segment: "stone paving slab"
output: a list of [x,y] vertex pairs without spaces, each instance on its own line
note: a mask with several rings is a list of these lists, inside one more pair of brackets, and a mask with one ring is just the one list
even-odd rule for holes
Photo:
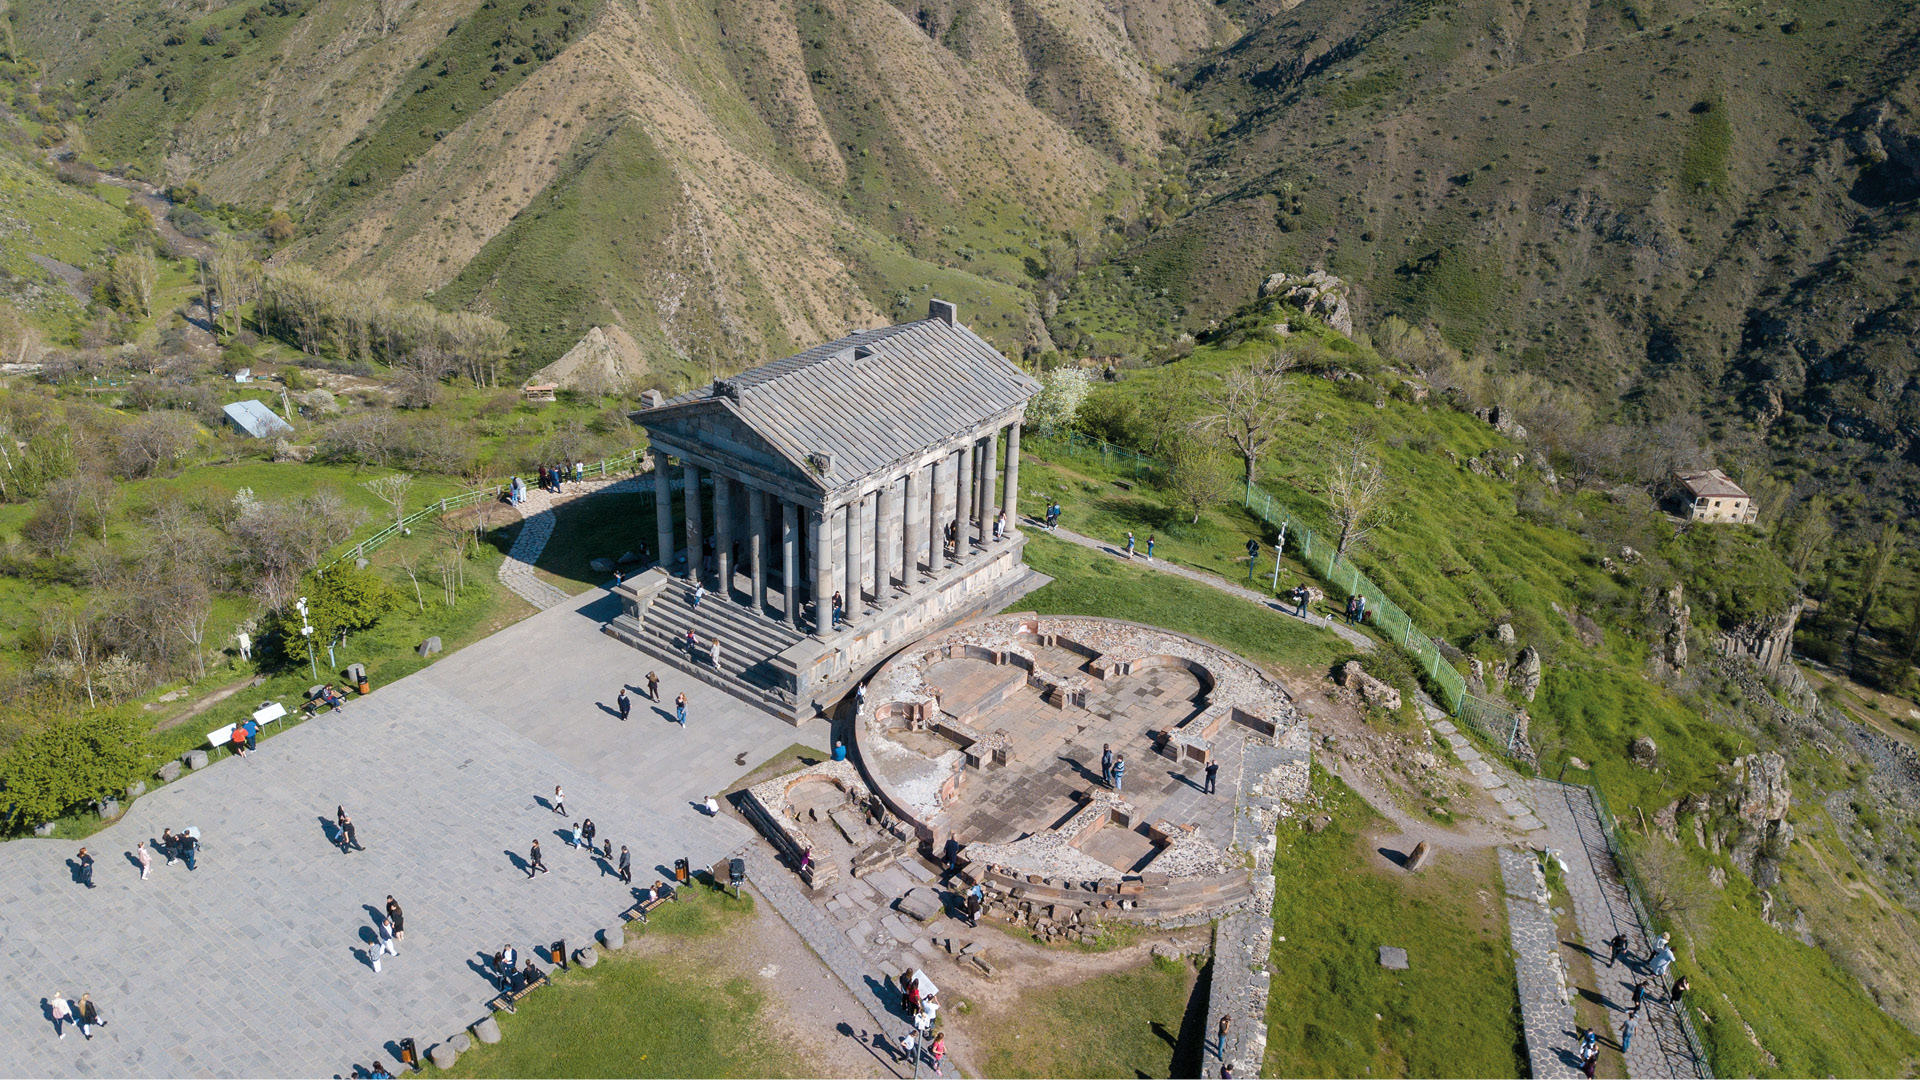
[[[598,861],[560,841],[562,822],[541,801],[563,784],[570,814],[593,816],[602,836],[631,847],[637,884],[658,876],[679,856],[705,865],[738,848],[752,834],[738,821],[696,813],[691,798],[723,789],[766,757],[799,739],[818,738],[689,679],[667,677],[663,690],[687,690],[697,719],[685,732],[660,720],[623,723],[600,709],[636,664],[635,653],[600,635],[594,618],[563,606],[535,616],[330,714],[271,737],[247,759],[227,759],[135,801],[124,818],[87,842],[101,856],[95,891],[72,885],[65,863],[78,844],[28,839],[0,844],[1,1072],[19,1075],[334,1075],[377,1057],[393,1060],[387,1042],[412,1035],[423,1049],[484,1015],[491,991],[478,962],[509,939],[523,951],[560,937],[580,945],[627,906],[632,894]],[[157,860],[145,883],[125,855],[137,840],[192,824],[203,830],[205,845],[197,872]],[[112,1023],[93,1040],[55,1039],[40,1003],[54,991],[92,993]],[[373,913],[391,892],[406,910],[406,939],[377,975],[365,961]],[[338,803],[352,812],[365,851],[341,855],[325,829]],[[529,881],[519,861],[537,836],[550,872]]]
[[1564,977],[1557,956],[1558,934],[1550,912],[1531,896],[1536,886],[1528,854],[1503,846],[1497,851],[1505,887],[1509,929],[1531,1076],[1545,1080],[1568,1080],[1581,1074],[1576,1061],[1565,1049],[1577,1043],[1577,1018],[1563,993]]

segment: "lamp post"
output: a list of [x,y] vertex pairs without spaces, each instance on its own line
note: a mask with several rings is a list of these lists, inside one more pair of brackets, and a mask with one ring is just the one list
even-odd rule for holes
[[304,596],[297,599],[296,606],[301,616],[302,622],[301,632],[306,641],[310,664],[310,675],[317,679],[317,668],[315,664],[311,642],[311,637],[314,628],[310,624],[308,620],[308,607],[307,600]]
[[1281,556],[1284,549],[1284,544],[1286,536],[1286,526],[1284,521],[1276,540],[1275,551],[1275,565],[1272,582],[1271,589],[1277,592],[1277,581],[1281,566]]

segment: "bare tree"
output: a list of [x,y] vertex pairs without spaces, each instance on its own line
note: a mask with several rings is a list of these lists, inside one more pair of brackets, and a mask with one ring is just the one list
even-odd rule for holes
[[39,510],[22,528],[22,534],[48,554],[64,554],[80,535],[101,536],[109,516],[116,491],[112,483],[102,478],[82,473],[55,481],[44,493]]
[[171,469],[193,451],[197,440],[197,427],[189,417],[176,412],[163,410],[144,415],[123,426],[114,436],[114,460],[117,473],[128,478],[142,478]]
[[1174,448],[1168,464],[1167,480],[1181,501],[1192,513],[1191,521],[1197,523],[1205,509],[1224,500],[1230,489],[1230,482],[1222,465],[1217,447],[1205,439],[1195,438],[1183,441]]
[[152,313],[153,292],[157,281],[158,267],[152,249],[144,244],[137,244],[113,258],[109,274],[109,281],[118,305],[123,309],[143,317]]
[[1350,550],[1364,543],[1370,534],[1386,519],[1389,482],[1375,449],[1356,435],[1339,454],[1328,480],[1328,497],[1333,520],[1337,527],[1336,558],[1344,558]]
[[96,640],[93,614],[83,603],[47,608],[42,613],[42,633],[49,646],[48,660],[67,660],[80,675],[88,696],[89,706],[97,705],[93,679]]
[[404,521],[406,499],[415,478],[409,473],[397,473],[364,482],[362,486],[393,509],[396,527]]
[[1212,410],[1199,421],[1202,427],[1221,431],[1228,442],[1242,455],[1248,499],[1255,481],[1259,456],[1272,441],[1291,408],[1295,396],[1284,377],[1296,362],[1291,351],[1278,350],[1227,373],[1218,384],[1201,390],[1198,395]]
[[418,580],[419,555],[403,546],[396,549],[395,561],[408,576],[416,593],[416,601],[420,611],[425,612],[424,600]]
[[260,267],[240,244],[228,238],[217,242],[213,255],[207,264],[220,305],[217,323],[231,334],[240,330],[240,308],[258,294],[260,282]]

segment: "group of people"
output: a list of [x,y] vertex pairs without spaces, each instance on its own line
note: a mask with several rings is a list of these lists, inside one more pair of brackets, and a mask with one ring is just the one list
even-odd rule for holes
[[1366,599],[1364,595],[1355,593],[1349,596],[1344,613],[1346,621],[1353,624],[1364,623],[1366,610]]
[[580,482],[584,476],[584,462],[575,462],[570,466],[565,463],[538,466],[539,486],[544,490],[554,494],[562,493],[564,485],[567,481]]
[[[1650,997],[1657,997],[1658,990],[1650,990],[1648,979],[1638,979],[1632,986],[1630,1005],[1620,1027],[1619,1048],[1623,1054],[1629,1050],[1638,1026],[1642,1008]],[[1652,941],[1645,970],[1655,977],[1664,977],[1675,960],[1670,934],[1663,932]],[[1591,1028],[1583,1032],[1577,1055],[1580,1068],[1585,1076],[1594,1077],[1598,1056],[1598,1033]],[[1610,953],[1608,963],[1610,968],[1624,958],[1633,960],[1628,936],[1622,931],[1608,942]],[[1678,1010],[1691,987],[1690,978],[1683,975],[1671,983],[1667,996],[1668,1007]]]
[[235,725],[229,739],[230,748],[235,755],[244,757],[257,748],[257,738],[260,727],[259,723],[250,717],[245,722]]
[[929,1062],[936,1074],[940,1072],[946,1052],[944,1036],[936,1024],[939,1009],[938,988],[918,969],[903,971],[899,978],[902,996],[901,1009],[913,1022],[914,1028],[901,1036],[900,1045],[903,1056],[917,1065],[921,1061]]
[[404,915],[402,909],[390,893],[386,898],[384,912],[376,930],[378,948],[371,953],[371,967],[376,974],[382,971],[382,955],[398,956],[398,943],[404,939]]
[[[522,962],[517,951],[511,943],[505,943],[492,957],[492,978],[497,989],[508,994],[518,994],[545,977],[530,956]],[[507,1011],[514,1011],[510,1003]]]
[[[632,880],[630,851],[626,845],[621,846],[616,860],[611,839],[603,838],[599,849],[594,848],[598,830],[591,817],[583,817],[580,821],[574,822],[568,834],[568,839],[571,847],[602,859],[624,883],[630,884]],[[532,841],[526,867],[528,878],[550,871],[544,862],[540,841],[536,838]],[[563,786],[556,785],[550,808],[562,817],[567,816]],[[650,683],[656,682],[651,672],[649,678]],[[684,706],[684,693],[681,697]]]
[[1115,754],[1109,744],[1103,744],[1102,753],[1102,782],[1116,792],[1121,792],[1126,768],[1125,756]]
[[[1125,548],[1125,553],[1128,559],[1134,558],[1136,553],[1136,539],[1134,533],[1130,530],[1126,533]],[[1154,534],[1150,534],[1147,540],[1145,552],[1146,559],[1150,564],[1153,560],[1153,555],[1156,543],[1156,538]]]
[[77,1002],[69,1001],[63,992],[56,992],[47,1000],[57,1036],[63,1040],[67,1034],[63,1027],[69,1023],[77,1025],[86,1039],[91,1040],[94,1028],[102,1028],[108,1026],[89,994],[82,994]]

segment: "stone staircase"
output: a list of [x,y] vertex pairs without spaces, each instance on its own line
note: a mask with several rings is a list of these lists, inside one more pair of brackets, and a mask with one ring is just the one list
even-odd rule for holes
[[[636,619],[623,615],[606,624],[605,633],[749,702],[788,716],[795,705],[778,692],[780,681],[771,659],[801,641],[806,634],[742,603],[732,602],[710,592],[696,609],[692,603],[692,582],[672,577]],[[711,662],[709,645],[717,636],[721,643],[719,668]],[[684,640],[691,628],[700,646],[690,657]]]

